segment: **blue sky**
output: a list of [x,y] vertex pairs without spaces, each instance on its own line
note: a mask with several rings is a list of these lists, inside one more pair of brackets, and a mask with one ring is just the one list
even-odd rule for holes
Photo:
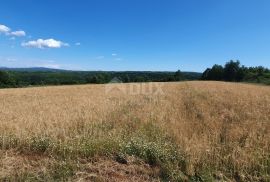
[[82,70],[153,70],[174,71],[179,69],[185,71],[202,71],[216,63],[222,64],[231,59],[239,59],[242,64],[249,66],[262,65],[270,68],[270,0],[264,0],[140,0],[35,0],[1,0],[0,5],[0,66],[13,67],[30,67],[35,66]]

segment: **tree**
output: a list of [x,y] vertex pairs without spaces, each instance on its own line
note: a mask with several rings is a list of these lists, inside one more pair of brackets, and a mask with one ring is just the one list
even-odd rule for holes
[[175,81],[178,81],[183,80],[184,77],[181,71],[179,70],[175,72],[174,77]]
[[215,80],[219,81],[224,79],[224,70],[223,66],[215,64],[211,69],[209,68],[206,69],[202,75],[202,79],[205,80]]
[[240,81],[239,78],[239,74],[238,76],[240,68],[240,63],[237,59],[237,61],[230,60],[232,61],[230,61],[225,64],[224,71],[224,79],[227,81]]
[[235,81],[240,82],[238,81],[258,82],[267,83],[270,79],[270,70],[261,66],[255,67],[250,67],[240,66],[240,62],[231,60],[225,64],[224,69],[222,66],[218,65],[214,65],[211,69],[207,68],[203,73],[201,79],[204,80],[220,80],[231,81]]
[[29,81],[31,85],[42,85],[42,82],[43,78],[41,74],[34,74],[29,77]]
[[202,80],[209,80],[209,73],[211,70],[212,69],[208,68],[203,72],[202,76]]
[[209,70],[208,76],[210,80],[215,80],[219,81],[224,79],[224,71],[223,66],[215,64],[210,71]]
[[256,66],[256,71],[258,74],[258,76],[263,76],[263,74],[267,72],[267,69],[262,66],[258,66],[257,68]]
[[123,82],[128,83],[130,82],[130,78],[128,74],[126,74],[122,76],[122,78]]
[[6,71],[0,71],[0,85],[9,85],[13,84],[12,78],[11,78],[10,74]]
[[247,69],[245,66],[241,66],[243,67],[240,67],[237,73],[236,80],[237,81],[243,81],[246,75],[248,74]]

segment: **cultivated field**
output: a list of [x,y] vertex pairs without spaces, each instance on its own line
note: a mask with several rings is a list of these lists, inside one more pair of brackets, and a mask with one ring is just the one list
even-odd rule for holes
[[215,82],[199,82],[195,82],[134,84],[93,85],[49,87],[14,89],[0,89],[0,180],[15,181],[53,181],[57,180],[86,181],[185,181],[270,181],[270,86]]

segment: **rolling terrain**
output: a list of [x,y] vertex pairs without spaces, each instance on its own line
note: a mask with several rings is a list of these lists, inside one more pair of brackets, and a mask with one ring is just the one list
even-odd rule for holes
[[270,87],[258,85],[208,81],[192,81],[188,82],[108,84],[40,87],[36,88],[0,89],[0,181],[53,181],[57,180],[84,181],[217,181],[270,181]]

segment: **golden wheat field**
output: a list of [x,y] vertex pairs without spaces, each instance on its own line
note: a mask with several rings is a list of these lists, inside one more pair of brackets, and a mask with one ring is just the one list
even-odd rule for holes
[[0,181],[270,181],[270,87],[257,85],[219,82],[195,82],[131,84],[97,85],[63,86],[11,89],[0,89]]

